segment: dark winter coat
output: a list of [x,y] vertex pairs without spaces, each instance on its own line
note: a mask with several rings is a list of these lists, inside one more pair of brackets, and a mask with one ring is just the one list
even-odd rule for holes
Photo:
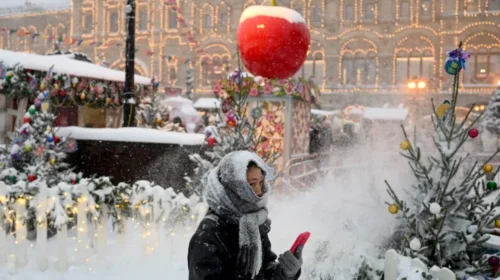
[[[225,221],[220,217],[216,215],[213,211],[209,211],[207,215],[200,224],[190,242],[188,254],[189,280],[251,280],[250,276],[242,275],[237,267],[237,259],[239,251],[238,234],[239,228],[237,224],[231,224]],[[299,278],[301,272],[294,278],[287,278],[281,274],[281,268],[278,262],[276,262],[277,256],[271,251],[271,244],[267,234],[270,230],[270,225],[266,223],[259,227],[261,236],[262,246],[262,268],[260,272],[253,280],[295,280]]]

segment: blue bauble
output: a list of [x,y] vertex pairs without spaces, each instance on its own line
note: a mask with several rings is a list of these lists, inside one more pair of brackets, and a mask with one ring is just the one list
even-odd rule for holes
[[52,136],[48,136],[47,139],[48,142],[51,143],[54,141],[53,137]]
[[445,63],[444,68],[447,73],[451,75],[457,75],[460,71],[462,67],[461,66],[460,61],[456,59],[448,58]]

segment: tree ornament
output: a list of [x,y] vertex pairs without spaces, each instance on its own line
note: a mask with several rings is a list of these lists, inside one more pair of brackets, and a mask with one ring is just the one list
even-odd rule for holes
[[492,256],[488,258],[488,263],[492,266],[498,266],[500,263],[500,259],[496,256]]
[[12,182],[16,181],[16,176],[14,175],[9,175],[8,178],[8,180]]
[[410,247],[413,251],[417,251],[421,249],[421,243],[419,239],[417,238],[413,238],[410,242],[409,247],[410,245]]
[[55,158],[51,158],[49,161],[50,165],[54,166],[56,163],[56,159]]
[[217,142],[216,138],[212,137],[208,137],[206,141],[209,147],[214,147]]
[[59,136],[54,136],[54,140],[55,144],[58,144],[61,140]]
[[407,140],[405,140],[400,143],[400,148],[403,150],[409,150],[411,146],[410,142]]
[[110,104],[111,102],[111,98],[107,97],[105,100],[106,104]]
[[52,136],[48,136],[47,138],[47,142],[50,143],[51,143],[55,140],[54,139]]
[[52,130],[51,126],[47,126],[46,131],[48,133],[50,133]]
[[500,219],[496,219],[495,222],[495,227],[500,229]]
[[237,124],[236,120],[232,119],[228,119],[230,120],[227,120],[226,125],[227,123],[228,127],[233,128],[237,126]]
[[440,213],[441,211],[441,207],[438,203],[434,202],[430,204],[429,209],[432,214],[436,215]]
[[66,96],[66,92],[63,88],[59,93],[61,97],[65,97]]
[[243,62],[248,71],[256,76],[261,76],[265,78],[273,78],[286,79],[294,75],[302,66],[306,58],[310,42],[310,33],[303,17],[297,11],[284,7],[277,7],[274,2],[272,6],[253,5],[244,10],[241,16],[237,34],[237,41]]
[[156,121],[158,126],[161,126],[163,122],[164,121],[160,118],[159,117]]
[[472,138],[476,138],[479,134],[479,131],[477,129],[473,128],[471,128],[470,130],[469,128],[468,135],[468,136]]
[[73,185],[77,184],[77,180],[76,179],[72,179],[71,182]]
[[226,114],[231,110],[232,106],[232,100],[231,102],[230,98],[228,98],[224,100],[222,104],[221,109],[224,114]]
[[29,113],[27,113],[24,115],[23,122],[24,123],[30,123],[31,121],[31,117]]
[[489,174],[490,173],[492,172],[494,168],[492,167],[494,166],[488,163],[487,163],[483,165],[483,170],[484,172]]
[[489,190],[493,190],[497,189],[497,183],[493,181],[491,181],[487,183],[487,189]]
[[86,94],[85,93],[81,93],[80,95],[80,99],[84,100],[86,98]]
[[443,119],[443,118],[448,110],[449,110],[450,106],[450,101],[446,100],[440,105],[439,105],[437,109],[436,110],[436,114],[438,118]]
[[35,181],[37,179],[36,175],[30,174],[28,177],[28,181],[31,182]]
[[31,105],[28,111],[30,115],[34,115],[36,113],[36,109],[34,105]]
[[257,107],[253,109],[251,114],[252,118],[256,119],[260,119],[262,116],[262,109],[259,107]]
[[399,212],[399,207],[395,204],[391,204],[388,209],[388,210],[391,214],[395,214]]
[[27,152],[31,152],[32,150],[32,146],[30,145],[25,145],[24,147],[24,151]]

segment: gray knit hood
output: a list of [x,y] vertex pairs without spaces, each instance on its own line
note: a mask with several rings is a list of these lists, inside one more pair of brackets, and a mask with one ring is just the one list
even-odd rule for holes
[[[246,151],[237,151],[229,154],[224,157],[216,168],[213,169],[208,176],[206,196],[209,207],[217,214],[229,222],[234,223],[239,225],[239,240],[240,250],[238,258],[238,262],[240,269],[254,277],[260,270],[262,263],[262,248],[259,227],[267,221],[267,202],[270,191],[270,180],[272,179],[273,171],[257,154]],[[253,191],[246,178],[247,168],[250,162],[254,162],[264,173],[263,193],[261,197],[257,196]]]

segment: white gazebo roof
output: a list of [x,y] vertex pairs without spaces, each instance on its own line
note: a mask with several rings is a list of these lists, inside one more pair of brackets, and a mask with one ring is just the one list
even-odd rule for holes
[[216,98],[202,98],[204,97],[200,98],[194,103],[194,107],[197,109],[216,109],[220,107],[220,101]]
[[[110,81],[123,82],[125,81],[125,72],[104,67],[96,64],[72,59],[65,56],[51,55],[42,55],[29,53],[17,52],[1,49],[0,50],[0,62],[9,67],[19,64],[26,69],[48,72],[53,65],[53,73],[64,74],[73,76],[104,80]],[[135,75],[134,80],[135,84],[147,85],[151,84],[151,79],[140,75]]]
[[409,115],[409,110],[406,108],[383,108],[369,107],[365,107],[363,115],[363,119],[376,120],[399,121],[403,121],[407,119]]

